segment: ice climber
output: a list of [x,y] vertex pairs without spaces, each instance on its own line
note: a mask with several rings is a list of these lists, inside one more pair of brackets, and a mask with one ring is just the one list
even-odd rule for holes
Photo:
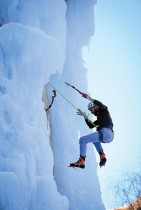
[[88,110],[97,117],[96,121],[92,122],[88,119],[87,115],[79,109],[78,110],[77,114],[83,116],[85,120],[85,121],[89,128],[93,128],[96,127],[96,132],[94,132],[85,136],[83,136],[79,139],[80,149],[80,157],[78,161],[70,164],[70,167],[74,167],[85,168],[85,162],[87,147],[87,143],[93,143],[100,157],[100,161],[99,165],[100,167],[104,166],[107,160],[104,153],[101,143],[109,143],[113,141],[114,136],[113,127],[113,123],[109,112],[107,106],[106,106],[99,101],[91,98],[91,97],[84,93],[81,95],[85,98],[86,98],[91,101],[88,105]]

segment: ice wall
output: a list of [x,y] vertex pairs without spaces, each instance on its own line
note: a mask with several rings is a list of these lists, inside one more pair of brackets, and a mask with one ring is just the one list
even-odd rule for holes
[[[41,210],[68,209],[68,203],[67,199],[59,194],[53,176],[53,158],[52,151],[49,145],[49,132],[46,127],[46,117],[42,101],[42,92],[44,84],[48,81],[51,73],[55,73],[56,70],[61,71],[64,61],[64,40],[66,27],[64,18],[66,7],[62,1],[39,1],[0,1],[0,21],[2,26],[0,29],[0,209],[13,210]],[[62,26],[60,30],[56,27],[59,20]],[[59,4],[60,10],[56,12],[57,8],[53,6]]]
[[[33,0],[6,0],[0,2],[0,109],[0,209],[13,210],[53,210],[57,209],[62,210],[104,209],[101,199],[99,184],[96,172],[97,165],[96,165],[94,152],[92,148],[89,149],[88,154],[87,169],[82,171],[76,171],[70,170],[67,166],[71,161],[75,161],[79,154],[78,147],[78,139],[80,134],[84,134],[89,131],[86,127],[83,120],[77,117],[73,108],[64,100],[58,94],[50,113],[50,129],[47,130],[46,123],[46,117],[42,100],[42,93],[44,85],[49,81],[54,85],[79,107],[84,109],[86,102],[64,86],[64,81],[74,82],[80,89],[87,90],[86,70],[83,66],[83,62],[81,52],[81,47],[86,44],[93,33],[93,11],[94,1],[89,0],[85,1],[67,1],[67,11],[65,1],[61,0]],[[84,17],[89,21],[89,25],[84,24]],[[50,95],[52,90],[50,87],[49,91]]]

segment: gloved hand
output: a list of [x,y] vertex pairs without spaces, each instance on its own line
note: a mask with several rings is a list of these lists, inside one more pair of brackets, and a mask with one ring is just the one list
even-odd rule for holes
[[79,109],[78,110],[77,115],[83,116],[85,118],[83,119],[88,119],[88,117],[85,112],[84,112]]
[[82,93],[82,97],[86,98],[91,101],[93,101],[93,100],[88,94],[84,93]]

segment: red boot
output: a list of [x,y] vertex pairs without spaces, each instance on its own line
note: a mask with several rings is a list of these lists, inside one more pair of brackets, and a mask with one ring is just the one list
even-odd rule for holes
[[76,163],[71,163],[69,167],[76,167],[83,168],[84,170],[85,166],[85,157],[81,157],[81,155],[79,159]]
[[100,161],[99,165],[100,167],[105,166],[105,164],[107,160],[103,151],[99,152],[100,157]]

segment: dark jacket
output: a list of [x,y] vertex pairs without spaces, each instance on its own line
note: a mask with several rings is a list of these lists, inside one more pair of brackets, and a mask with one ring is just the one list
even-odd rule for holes
[[110,127],[112,130],[113,124],[112,119],[108,110],[107,106],[106,106],[99,101],[94,99],[94,101],[93,101],[95,105],[97,105],[99,108],[99,110],[93,115],[97,116],[97,120],[93,122],[95,123],[94,124],[90,123],[92,122],[87,119],[85,121],[89,128],[93,128],[97,126],[97,130],[99,130],[105,127]]

